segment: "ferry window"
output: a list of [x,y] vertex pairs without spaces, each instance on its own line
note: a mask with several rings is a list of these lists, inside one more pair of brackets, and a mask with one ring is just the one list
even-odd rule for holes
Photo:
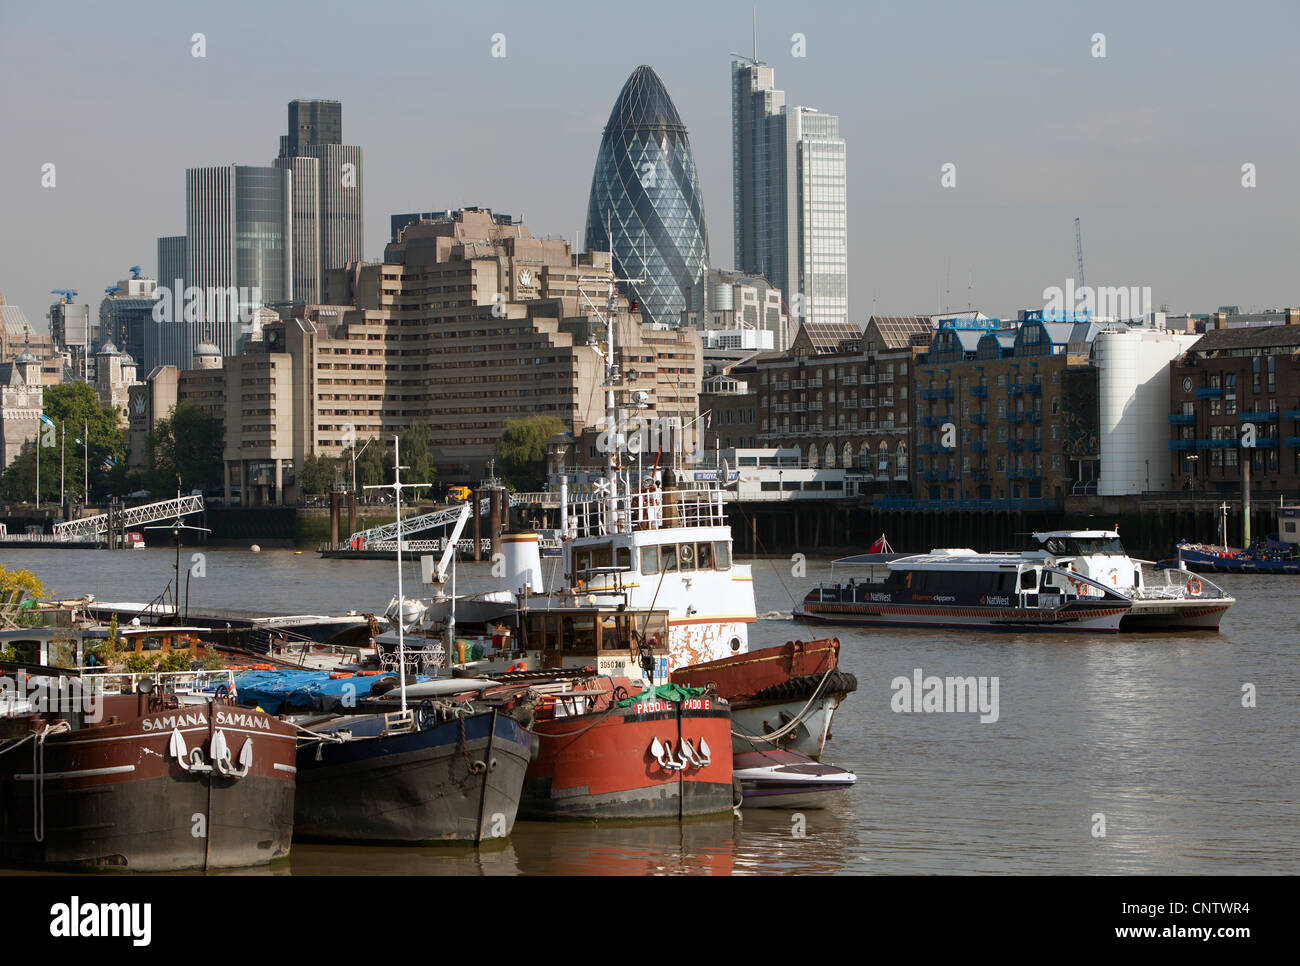
[[546,615],[540,615],[529,615],[524,624],[524,630],[525,634],[523,642],[526,647],[545,650],[545,627]]
[[1034,591],[1037,587],[1037,580],[1035,572],[1032,569],[1021,572],[1019,586],[1021,590],[1028,591]]
[[701,543],[696,545],[697,567],[702,570],[709,569],[713,569],[713,552],[711,543]]
[[621,569],[628,570],[632,569],[631,551],[630,547],[622,546],[615,548],[615,566]]
[[608,567],[612,566],[613,557],[611,545],[604,545],[593,548],[592,553],[592,565],[596,567]]
[[576,553],[574,558],[575,564],[575,577],[579,577],[592,566],[590,550],[583,550]]
[[678,570],[677,551],[676,545],[664,545],[660,547],[660,559],[661,569],[665,572],[675,572]]
[[683,544],[678,547],[678,556],[680,569],[684,571],[696,569],[695,552],[694,544]]
[[641,570],[641,574],[653,574],[658,573],[659,569],[658,548],[653,546],[642,547],[640,552]]
[[714,543],[714,554],[716,567],[721,570],[726,570],[730,568],[729,549],[728,542],[722,541]]
[[1000,573],[998,591],[1004,594],[1011,594],[1015,588],[1015,573],[1009,572]]
[[640,639],[646,643],[648,647],[653,648],[666,649],[668,644],[667,631],[665,617],[661,614],[653,614],[646,618],[638,620],[635,628]]

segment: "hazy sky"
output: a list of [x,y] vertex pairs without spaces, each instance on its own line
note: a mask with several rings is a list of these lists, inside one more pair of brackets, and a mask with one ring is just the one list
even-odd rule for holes
[[[36,3],[0,0],[0,290],[42,330],[52,288],[76,288],[96,312],[103,291],[136,264],[156,273],[156,236],[184,233],[184,168],[224,163],[269,164],[294,97],[341,100],[345,142],[363,146],[367,257],[382,255],[390,213],[478,204],[522,216],[534,233],[574,237],[583,225],[596,150],[612,103],[633,68],[647,62],[661,75],[688,127],[701,180],[713,265],[732,267],[729,51],[750,52],[752,2],[573,3],[242,2]],[[818,3],[758,1],[758,55],[772,66],[788,101],[839,114],[848,144],[850,317],[974,306],[996,316],[1042,304],[1042,290],[1075,275],[1074,217],[1082,217],[1086,275],[1093,284],[1148,286],[1171,310],[1210,311],[1223,303],[1258,309],[1300,304],[1293,278],[1300,239],[1300,137],[1295,60],[1300,3],[1272,3]],[[956,188],[940,187],[941,165],[956,164]],[[1242,188],[1242,165],[1256,165],[1257,188]],[[794,33],[806,35],[806,58],[790,55]],[[45,163],[56,164],[56,187],[40,186]],[[191,56],[193,33],[206,37],[206,58]],[[490,56],[496,33],[506,35],[506,58]],[[1105,34],[1106,57],[1091,56],[1098,32]]]

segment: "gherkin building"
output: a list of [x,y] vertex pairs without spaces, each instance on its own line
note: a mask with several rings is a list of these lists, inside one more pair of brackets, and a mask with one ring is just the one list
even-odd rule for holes
[[642,65],[633,72],[619,94],[603,133],[593,176],[586,227],[586,246],[589,251],[612,251],[615,275],[645,281],[621,286],[628,297],[638,302],[644,321],[678,326],[693,285],[700,284],[708,266],[708,245],[702,199],[687,131],[661,79],[651,67]]

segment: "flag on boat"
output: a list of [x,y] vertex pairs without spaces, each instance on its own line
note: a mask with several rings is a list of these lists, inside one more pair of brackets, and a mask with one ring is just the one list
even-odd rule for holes
[[874,554],[877,553],[885,552],[885,549],[888,545],[884,533],[870,546],[868,553]]

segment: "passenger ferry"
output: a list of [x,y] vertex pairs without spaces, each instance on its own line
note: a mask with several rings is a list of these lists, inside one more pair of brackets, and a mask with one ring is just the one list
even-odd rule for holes
[[1061,530],[1033,533],[1036,548],[1028,552],[1025,557],[1049,556],[1060,565],[1110,587],[1132,599],[1132,606],[1121,620],[1120,631],[1218,630],[1223,616],[1236,600],[1210,580],[1177,567],[1163,568],[1153,562],[1131,557],[1126,551],[1117,530]]
[[1116,633],[1133,601],[1117,589],[1072,568],[1049,553],[980,553],[964,549],[936,549],[925,555],[864,554],[835,561],[834,567],[864,568],[860,575],[812,588],[793,613],[796,620],[821,623],[872,626],[966,628],[1023,631],[1084,631]]

